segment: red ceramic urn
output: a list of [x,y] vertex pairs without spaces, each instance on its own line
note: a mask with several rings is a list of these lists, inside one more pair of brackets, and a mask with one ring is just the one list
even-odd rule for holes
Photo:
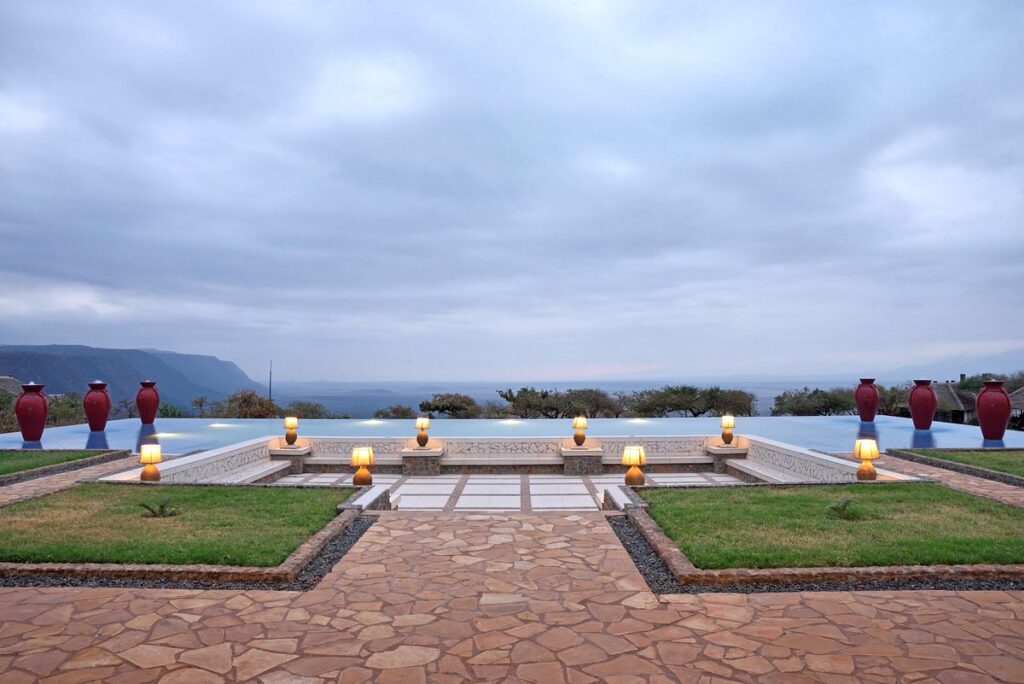
[[45,427],[49,409],[48,399],[43,391],[44,385],[33,383],[21,385],[23,391],[17,398],[15,404],[15,414],[24,442],[40,441]]
[[915,429],[926,430],[930,428],[937,408],[937,397],[930,380],[914,380],[915,386],[911,389],[908,400],[911,415]]
[[976,411],[984,440],[1001,440],[1005,433],[1011,413],[1011,402],[1008,394],[1003,387],[1003,381],[997,380],[985,380],[983,388],[978,395],[976,401]]
[[90,390],[83,397],[83,406],[91,432],[99,432],[105,430],[111,409],[112,403],[107,387],[107,383],[98,380],[88,383]]
[[866,422],[872,422],[876,416],[879,403],[879,391],[872,378],[862,378],[855,392],[855,399],[857,408],[861,421]]
[[157,381],[146,380],[140,382],[141,387],[136,396],[136,404],[142,424],[149,425],[154,423],[160,403],[160,398],[159,393],[155,386]]

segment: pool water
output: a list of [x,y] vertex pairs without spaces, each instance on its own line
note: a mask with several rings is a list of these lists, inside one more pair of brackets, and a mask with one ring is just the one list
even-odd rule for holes
[[[984,442],[979,427],[935,422],[929,431],[916,431],[909,419],[879,415],[874,423],[862,424],[857,416],[803,417],[761,417],[737,417],[735,431],[737,435],[749,434],[824,452],[851,452],[858,437],[875,438],[881,448],[935,448],[1024,447],[1024,432],[1008,431],[1001,442]],[[137,418],[110,421],[105,432],[91,434],[86,424],[47,429],[40,443],[24,443],[19,433],[0,434],[0,449],[38,448],[53,449],[137,449],[140,443],[160,442],[167,454],[180,454],[215,448],[267,435],[283,434],[282,419],[232,419],[187,418],[183,419],[158,419],[154,426],[141,426]],[[430,435],[437,437],[494,437],[499,438],[572,436],[571,420],[533,419],[527,420],[437,419],[432,421]],[[719,418],[655,418],[590,419],[587,433],[590,437],[711,435],[720,433]],[[415,437],[413,420],[310,420],[300,420],[298,434],[306,436],[341,437]]]

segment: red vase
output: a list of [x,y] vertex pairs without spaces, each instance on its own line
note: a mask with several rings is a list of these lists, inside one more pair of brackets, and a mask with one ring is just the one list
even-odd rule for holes
[[976,411],[984,440],[1002,440],[1006,430],[1011,414],[1011,402],[1008,394],[1003,387],[1003,381],[997,380],[985,380],[983,388],[978,395],[976,401]]
[[111,398],[107,389],[107,383],[99,381],[88,382],[89,388],[83,399],[83,406],[91,432],[99,432],[105,430],[112,404]]
[[937,408],[937,396],[932,386],[932,380],[914,380],[915,386],[911,389],[908,400],[911,415],[915,429],[926,430],[930,428]]
[[138,392],[136,398],[136,404],[142,424],[149,425],[154,423],[160,403],[160,398],[159,393],[155,386],[157,381],[140,381],[141,388]]
[[29,442],[40,441],[45,428],[49,407],[48,399],[43,391],[44,385],[33,383],[21,385],[23,391],[17,398],[15,404],[15,414],[24,441]]
[[862,378],[855,392],[855,399],[858,412],[862,422],[872,422],[876,416],[879,403],[879,391],[872,378]]

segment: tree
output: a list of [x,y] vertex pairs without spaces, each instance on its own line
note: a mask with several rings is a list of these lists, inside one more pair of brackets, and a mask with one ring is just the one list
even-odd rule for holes
[[307,419],[325,419],[331,417],[324,405],[318,402],[302,401],[293,401],[281,410],[284,415]]
[[563,417],[574,417],[578,415],[584,415],[589,418],[610,417],[620,417],[624,411],[624,407],[620,398],[609,395],[606,391],[596,388],[567,389],[562,395]]
[[523,387],[516,391],[510,389],[497,391],[497,394],[509,404],[508,411],[519,418],[559,418],[562,414],[563,410],[558,393],[550,390],[538,390],[532,387]]
[[785,415],[808,416],[835,415],[845,415],[854,413],[856,409],[856,403],[854,397],[854,390],[847,388],[835,388],[828,390],[804,388],[800,390],[789,390],[777,396],[771,412],[773,416]]
[[906,404],[910,388],[906,385],[895,385],[888,387],[878,385],[879,399],[878,413],[881,415],[897,416],[901,414],[902,407]]
[[685,385],[666,386],[659,389],[641,390],[633,393],[627,400],[627,407],[632,415],[644,417],[686,416],[684,415],[698,416],[708,411],[701,402],[701,393],[697,387]]
[[752,393],[736,389],[725,389],[718,391],[713,402],[711,402],[709,408],[719,415],[730,414],[737,416],[755,416],[756,398]]
[[127,398],[123,398],[116,402],[116,404],[112,407],[114,416],[120,418],[134,418],[139,417],[138,410],[134,400]]
[[191,406],[197,410],[200,417],[205,416],[205,412],[206,408],[209,403],[207,396],[199,396],[191,401]]
[[417,415],[413,408],[404,405],[396,404],[383,409],[380,409],[374,412],[373,417],[380,419],[411,419],[416,417]]
[[164,402],[160,404],[158,411],[158,417],[163,418],[185,418],[187,415],[184,409],[176,404]]
[[81,394],[70,392],[55,397],[49,396],[49,412],[46,423],[49,427],[80,424],[86,422]]
[[223,401],[213,405],[210,412],[211,416],[223,418],[271,418],[279,416],[281,412],[278,406],[271,400],[257,394],[253,389],[240,390],[229,396]]
[[468,395],[457,393],[435,393],[431,399],[421,402],[419,407],[422,412],[432,416],[438,413],[454,418],[475,418],[480,415],[481,409],[474,399]]

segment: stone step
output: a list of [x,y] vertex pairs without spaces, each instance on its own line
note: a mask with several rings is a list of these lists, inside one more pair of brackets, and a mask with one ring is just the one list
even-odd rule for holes
[[229,472],[221,474],[205,481],[209,483],[222,484],[250,484],[262,481],[272,481],[286,475],[292,464],[288,461],[261,461],[255,464],[248,465]]
[[759,462],[746,459],[727,459],[727,466],[765,482],[776,484],[782,484],[797,483],[806,481],[806,479],[794,474]]

